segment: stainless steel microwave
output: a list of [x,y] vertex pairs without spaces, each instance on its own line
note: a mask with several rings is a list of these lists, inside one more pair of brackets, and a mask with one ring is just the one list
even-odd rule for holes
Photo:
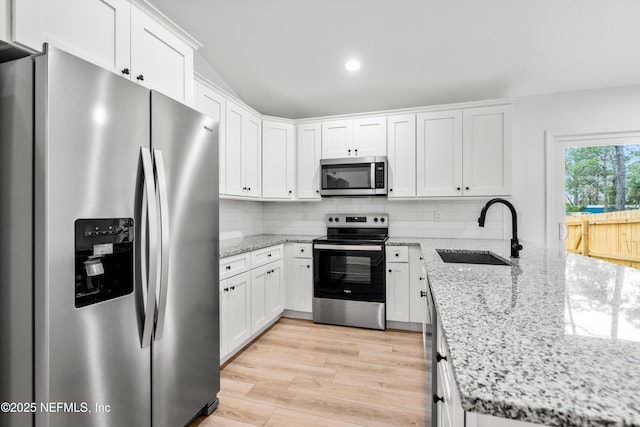
[[375,157],[354,157],[334,159],[324,159],[320,161],[320,194],[323,196],[370,196],[387,195],[387,158],[383,156]]

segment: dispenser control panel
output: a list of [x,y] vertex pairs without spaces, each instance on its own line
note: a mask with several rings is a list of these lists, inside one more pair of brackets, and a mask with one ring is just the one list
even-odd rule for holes
[[130,218],[103,218],[99,219],[79,219],[75,221],[75,308],[83,307],[129,294],[133,292],[134,280],[134,221]]

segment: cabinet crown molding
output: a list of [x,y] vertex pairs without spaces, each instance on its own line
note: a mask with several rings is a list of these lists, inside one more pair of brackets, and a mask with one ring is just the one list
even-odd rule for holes
[[166,27],[166,29],[170,31],[190,46],[192,49],[197,50],[203,46],[203,44],[189,34],[183,29],[149,2],[145,0],[131,0],[131,4],[139,8],[158,21]]

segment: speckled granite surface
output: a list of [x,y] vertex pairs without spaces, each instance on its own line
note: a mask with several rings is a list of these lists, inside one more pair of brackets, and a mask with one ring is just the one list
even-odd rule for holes
[[287,242],[300,243],[311,243],[313,239],[320,236],[288,235],[257,235],[240,238],[220,240],[220,257],[222,258],[263,248]]
[[451,354],[453,370],[460,391],[463,408],[469,411],[555,426],[640,426],[640,271],[560,251],[537,248],[526,242],[520,258],[510,266],[445,264],[434,249],[456,249],[489,250],[505,258],[509,258],[509,242],[492,240],[426,239],[390,239],[389,244],[421,244],[433,295]]

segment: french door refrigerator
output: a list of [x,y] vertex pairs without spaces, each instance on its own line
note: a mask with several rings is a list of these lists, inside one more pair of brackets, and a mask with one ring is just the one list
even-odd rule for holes
[[0,413],[0,426],[183,426],[199,413],[208,413],[216,408],[219,388],[218,242],[218,123],[180,103],[52,47],[40,55],[0,64],[0,332],[0,402],[11,402]]

